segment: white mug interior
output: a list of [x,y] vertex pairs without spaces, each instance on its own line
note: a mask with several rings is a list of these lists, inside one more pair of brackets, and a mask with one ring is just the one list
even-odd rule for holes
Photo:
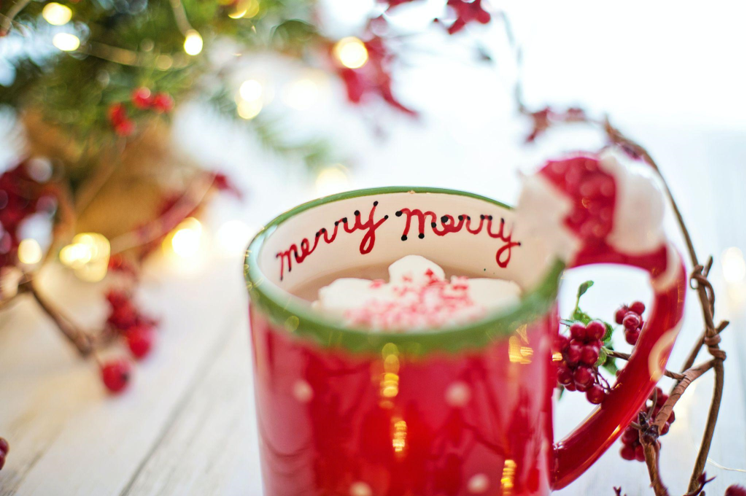
[[402,188],[392,192],[390,188],[383,190],[369,190],[346,193],[320,201],[315,205],[298,207],[266,233],[257,258],[264,284],[269,283],[288,293],[312,281],[334,274],[365,266],[389,264],[407,255],[420,255],[442,266],[450,267],[456,273],[471,274],[514,281],[526,292],[537,285],[555,260],[540,239],[516,239],[513,235],[515,227],[515,211],[490,199],[456,191]]

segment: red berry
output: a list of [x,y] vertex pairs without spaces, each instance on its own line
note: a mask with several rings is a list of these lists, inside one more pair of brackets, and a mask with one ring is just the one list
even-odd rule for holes
[[146,109],[150,108],[153,103],[151,92],[148,88],[143,87],[133,90],[131,97],[131,100],[134,106],[140,109]]
[[640,444],[636,446],[635,451],[635,458],[637,461],[644,462],[645,460],[644,447]]
[[127,331],[126,338],[128,346],[134,357],[141,359],[148,355],[152,348],[154,336],[154,333],[151,326],[143,325],[138,325]]
[[626,332],[625,335],[625,339],[627,343],[631,345],[635,345],[637,342],[639,338],[640,332],[638,331],[632,331],[630,332]]
[[571,343],[567,348],[564,354],[566,360],[568,364],[572,365],[576,364],[579,360],[581,355],[581,346],[575,343]]
[[630,311],[626,315],[623,320],[623,324],[626,329],[632,331],[639,329],[641,323],[641,319],[639,315],[635,313]]
[[127,119],[115,125],[115,131],[117,135],[125,137],[131,135],[134,131],[134,123],[130,120]]
[[576,391],[577,388],[576,387],[574,382],[570,382],[569,384],[565,385],[564,386],[566,390],[571,391]]
[[634,443],[634,442],[639,440],[639,434],[637,430],[632,427],[627,427],[622,435],[622,442],[629,445]]
[[576,386],[586,386],[590,385],[593,381],[593,375],[590,368],[585,366],[579,366],[575,370],[573,374],[573,378],[575,382]]
[[676,418],[675,416],[675,412],[672,410],[667,421],[668,423],[672,423],[675,422]]
[[124,107],[120,102],[116,104],[112,104],[108,109],[107,115],[109,120],[112,125],[116,126],[127,119],[126,111]]
[[581,323],[577,322],[570,326],[570,331],[572,338],[581,341],[585,341],[587,334],[587,330],[586,326]]
[[605,397],[605,392],[601,386],[596,384],[586,391],[586,397],[589,402],[593,404],[601,404]]
[[557,351],[564,352],[567,347],[570,343],[570,340],[565,336],[561,334],[559,334],[556,339],[555,342],[555,346]]
[[0,454],[6,455],[9,451],[9,446],[8,442],[4,438],[0,437]]
[[114,359],[102,365],[101,370],[101,374],[104,384],[109,391],[113,393],[118,393],[125,389],[130,379],[131,369],[129,362],[121,358]]
[[630,309],[625,305],[624,305],[617,310],[615,314],[615,322],[618,324],[622,324],[624,317]]
[[746,496],[746,488],[740,485],[732,485],[727,488],[725,493],[724,496]]
[[606,332],[606,326],[601,321],[595,320],[590,322],[587,326],[587,335],[588,339],[593,340],[602,340]]
[[174,105],[174,101],[172,97],[165,93],[159,93],[154,96],[152,101],[152,105],[155,110],[162,113],[168,112],[172,110]]
[[571,370],[564,364],[560,364],[558,367],[558,382],[563,385],[570,384],[573,380],[573,375]]
[[629,310],[630,310],[636,313],[641,316],[644,312],[646,308],[644,304],[645,303],[643,303],[639,301],[635,301],[630,305]]
[[2,453],[0,453],[0,469],[1,471],[4,466],[6,458],[6,455]]
[[663,427],[660,433],[660,435],[664,435],[668,433],[670,428],[670,423],[668,422],[666,422]]
[[624,445],[620,451],[621,457],[625,460],[631,461],[635,460],[635,448],[628,446]]
[[595,365],[599,358],[599,350],[593,345],[589,344],[582,347],[580,361],[585,364],[589,366]]

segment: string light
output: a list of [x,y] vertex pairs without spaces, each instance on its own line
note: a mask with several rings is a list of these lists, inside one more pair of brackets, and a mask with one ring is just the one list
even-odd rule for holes
[[17,257],[20,262],[24,264],[31,265],[35,264],[41,261],[43,253],[39,243],[34,239],[29,238],[21,241],[18,247]]
[[263,88],[260,82],[254,79],[250,79],[243,82],[240,87],[239,92],[240,97],[245,101],[250,102],[261,100],[263,92]]
[[237,112],[240,117],[244,119],[249,120],[254,118],[261,112],[262,108],[262,104],[261,100],[248,101],[242,100],[237,104]]
[[340,62],[344,66],[351,69],[356,69],[362,67],[368,60],[368,52],[364,44],[359,38],[353,37],[347,37],[338,41],[335,45],[333,51],[334,55]]
[[186,32],[184,44],[184,50],[187,54],[191,56],[195,56],[202,52],[203,46],[203,40],[200,34],[195,30],[192,29]]
[[68,7],[55,2],[50,2],[44,6],[42,13],[42,17],[50,24],[57,26],[65,25],[69,22],[72,16],[72,10]]
[[103,279],[107,274],[110,255],[110,243],[106,237],[98,233],[80,233],[73,238],[72,243],[62,248],[59,255],[60,262],[64,265],[74,270],[74,272],[80,279],[91,282],[97,282]]
[[723,252],[722,260],[723,276],[728,283],[734,284],[746,281],[746,260],[744,260],[744,256],[740,249],[736,247],[730,247]]
[[193,217],[189,217],[180,223],[176,228],[164,241],[164,249],[170,248],[177,255],[182,258],[190,258],[197,254],[201,243],[202,229],[201,223]]
[[326,196],[342,192],[349,189],[349,178],[345,167],[339,164],[325,168],[319,172],[315,182],[315,188],[318,196]]
[[73,34],[67,33],[57,33],[53,38],[52,42],[54,46],[60,50],[65,51],[74,51],[78,49],[80,45],[80,39]]

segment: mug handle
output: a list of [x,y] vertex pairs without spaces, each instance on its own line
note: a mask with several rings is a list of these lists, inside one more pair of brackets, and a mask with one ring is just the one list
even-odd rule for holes
[[[579,426],[562,441],[555,443],[553,453],[552,488],[559,489],[566,486],[582,474],[609,448],[639,411],[662,375],[682,321],[687,283],[687,275],[679,251],[664,237],[658,248],[643,254],[632,255],[620,252],[604,240],[591,243],[581,241],[579,248],[568,264],[570,268],[594,264],[615,264],[639,268],[648,272],[654,295],[649,317],[628,362],[618,377],[614,386],[601,405]],[[639,207],[630,214],[643,222],[651,213]]]

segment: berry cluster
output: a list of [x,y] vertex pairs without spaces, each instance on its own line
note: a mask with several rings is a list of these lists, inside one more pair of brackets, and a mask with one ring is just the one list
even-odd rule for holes
[[[150,353],[154,342],[156,321],[140,312],[133,302],[129,294],[119,290],[110,290],[106,295],[110,308],[106,323],[109,327],[124,339],[133,357],[137,359],[142,359]],[[116,358],[101,364],[102,379],[106,388],[115,393],[122,391],[128,384],[131,372],[131,365],[125,358]]]
[[17,264],[17,251],[22,239],[21,233],[23,222],[36,213],[43,212],[50,214],[54,210],[56,202],[53,189],[42,182],[48,174],[51,175],[51,165],[47,161],[39,159],[24,161],[0,174],[0,268]]
[[[165,113],[171,111],[174,105],[174,101],[172,97],[165,93],[161,93],[153,94],[150,89],[142,87],[133,91],[131,98],[131,103],[137,110],[150,110],[160,113]],[[125,137],[130,135],[134,132],[135,128],[134,122],[129,116],[124,103],[120,102],[111,105],[108,110],[108,119],[114,130],[117,135]]]
[[[632,426],[628,426],[621,436],[622,448],[620,452],[623,459],[631,461],[635,460],[643,462],[645,461],[644,451],[639,439],[639,431]],[[664,404],[668,400],[668,396],[658,386],[640,411],[649,412],[652,407],[652,414],[651,419],[655,418]],[[668,420],[659,434],[661,436],[668,433],[670,426],[675,420],[675,413],[672,411]],[[655,400],[655,405],[652,404]]]
[[646,307],[642,302],[637,301],[628,306],[624,305],[617,310],[615,316],[616,323],[624,325],[625,339],[629,344],[634,345],[636,344],[644,324],[642,317]]
[[0,470],[2,470],[3,466],[4,466],[7,455],[9,452],[9,444],[4,438],[0,437]]
[[562,360],[558,366],[558,382],[566,389],[570,391],[581,391],[586,393],[587,400],[594,405],[602,403],[606,395],[606,389],[602,384],[596,365],[604,336],[606,332],[606,326],[602,321],[594,320],[585,325],[579,322],[573,323],[570,327],[570,338],[560,334],[558,338],[557,348],[562,354]]

